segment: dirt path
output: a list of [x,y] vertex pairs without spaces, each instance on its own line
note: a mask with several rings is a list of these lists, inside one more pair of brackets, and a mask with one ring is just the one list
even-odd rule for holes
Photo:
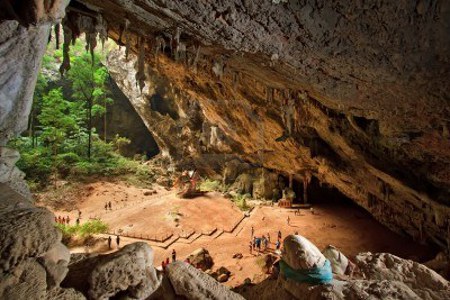
[[[434,253],[430,248],[419,245],[390,231],[378,223],[365,211],[353,205],[345,204],[321,204],[315,206],[315,214],[303,210],[301,216],[296,216],[293,210],[289,210],[265,206],[255,208],[249,218],[243,218],[243,213],[228,200],[217,193],[209,193],[205,196],[190,200],[180,199],[173,193],[157,187],[157,195],[144,196],[145,190],[126,185],[101,182],[87,186],[92,191],[86,199],[80,199],[79,206],[84,216],[98,216],[110,226],[112,232],[120,232],[126,235],[132,232],[146,236],[166,236],[172,233],[172,238],[163,243],[146,240],[155,250],[155,267],[167,257],[171,256],[172,249],[176,249],[179,259],[183,259],[196,249],[202,247],[207,248],[215,261],[215,268],[226,266],[233,274],[226,284],[232,286],[241,284],[246,277],[258,282],[264,277],[256,263],[258,255],[249,253],[249,243],[251,236],[251,226],[255,227],[255,236],[270,235],[272,242],[269,251],[273,250],[278,230],[281,230],[283,237],[297,232],[309,239],[321,249],[330,244],[337,247],[350,257],[364,251],[379,252],[389,252],[404,258],[413,258],[420,261],[431,257]],[[141,239],[122,237],[122,246]],[[104,206],[105,201],[112,201],[113,211],[105,211]],[[76,216],[76,212],[66,212],[56,211],[55,214]],[[244,257],[240,259],[232,259],[234,253],[242,253]],[[78,248],[71,251],[84,251],[84,248]],[[288,215],[291,221],[287,224]],[[186,239],[180,236],[189,235]]]

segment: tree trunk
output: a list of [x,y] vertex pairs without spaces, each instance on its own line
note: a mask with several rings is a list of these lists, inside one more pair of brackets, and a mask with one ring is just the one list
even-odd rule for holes
[[104,115],[104,140],[106,144],[107,141],[107,107],[106,98],[104,101],[104,106],[105,110]]
[[88,157],[89,162],[91,158],[92,134],[92,99],[90,99],[88,103],[88,151],[87,153]]

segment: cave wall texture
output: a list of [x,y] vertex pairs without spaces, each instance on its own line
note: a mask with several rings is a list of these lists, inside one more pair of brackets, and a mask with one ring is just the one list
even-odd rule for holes
[[[450,124],[449,85],[450,4],[446,1],[404,1],[399,3],[376,1],[145,1],[111,0],[101,1],[82,0],[71,2],[63,24],[65,49],[83,31],[91,37],[110,37],[132,54],[116,54],[116,61],[124,60],[135,67],[112,72],[162,149],[177,159],[218,155],[224,159],[236,156],[285,175],[292,174],[299,180],[312,176],[335,187],[369,211],[379,220],[394,230],[447,247],[449,235],[450,142],[448,128]],[[4,146],[8,138],[24,129],[37,70],[49,29],[52,9],[60,6],[44,7],[37,1],[26,10],[16,6],[2,12],[2,19],[18,19],[24,28],[14,21],[2,22],[2,59],[17,61],[28,77],[16,72],[9,77],[6,66],[2,74],[1,142]],[[2,181],[9,181],[17,154],[3,147]],[[18,39],[13,47],[24,47],[12,52],[10,38]],[[165,112],[161,112],[159,102],[164,102]],[[168,139],[174,132],[180,139]],[[70,64],[65,60],[62,71]],[[126,70],[128,78],[120,78]],[[214,130],[218,138],[210,138]]]
[[[315,175],[321,182],[334,186],[370,212],[379,220],[397,232],[406,233],[421,241],[430,240],[444,248],[448,246],[449,232],[450,141],[448,129],[450,121],[449,88],[450,4],[446,1],[405,1],[401,2],[359,1],[131,1],[124,0],[98,1],[82,0],[71,2],[66,26],[76,35],[79,31],[76,20],[81,16],[91,16],[93,24],[84,28],[95,28],[95,24],[106,24],[108,36],[125,48],[110,55],[109,65],[112,75],[129,98],[164,152],[181,162],[188,158],[197,162],[234,157],[257,164],[283,175],[293,174],[298,181]],[[159,111],[151,104],[161,100],[172,113]],[[218,139],[211,140],[211,131],[217,132]]]

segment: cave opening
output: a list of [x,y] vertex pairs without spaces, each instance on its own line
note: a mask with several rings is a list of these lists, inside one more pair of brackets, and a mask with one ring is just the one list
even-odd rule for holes
[[[2,194],[0,231],[6,246],[2,249],[4,279],[0,279],[0,299],[53,299],[73,293],[68,299],[149,297],[156,298],[165,293],[188,299],[201,297],[232,298],[237,289],[222,289],[220,283],[236,287],[241,284],[256,294],[245,299],[275,298],[291,299],[294,294],[306,299],[325,285],[308,286],[308,292],[284,283],[286,275],[274,280],[267,278],[280,274],[269,263],[261,268],[261,259],[249,238],[269,236],[273,238],[263,249],[263,259],[277,257],[293,269],[303,258],[298,251],[300,234],[315,256],[321,258],[330,243],[343,252],[360,266],[358,277],[343,277],[342,294],[351,297],[355,293],[384,298],[414,295],[449,299],[448,282],[419,263],[432,258],[438,251],[415,243],[406,235],[426,237],[428,242],[440,237],[442,251],[448,250],[448,201],[438,201],[448,184],[447,167],[448,131],[445,126],[439,133],[427,123],[447,118],[430,79],[446,87],[446,69],[433,74],[428,66],[431,59],[446,63],[448,54],[410,43],[411,29],[417,23],[425,29],[442,18],[439,5],[417,4],[416,8],[403,7],[395,19],[385,13],[395,10],[386,3],[367,11],[364,24],[350,12],[347,22],[336,22],[334,30],[316,18],[323,13],[337,21],[342,14],[329,4],[311,5],[313,13],[297,14],[294,4],[277,1],[246,5],[243,10],[230,3],[205,6],[203,2],[153,1],[150,6],[141,1],[37,0],[25,10],[25,1],[2,1],[0,17],[19,21],[0,29],[0,53],[6,58],[0,80],[0,116],[0,188],[20,193],[20,197]],[[77,94],[51,84],[50,89],[35,88],[43,93],[31,110],[29,132],[20,136],[23,120],[28,118],[39,63],[51,29],[64,41],[63,49],[55,55],[61,73],[74,74],[78,58],[92,56],[91,68],[95,64],[95,45],[110,37],[126,49],[117,50],[115,78],[107,78],[109,89],[100,84],[83,103],[75,101],[105,74],[91,72]],[[338,123],[354,109],[371,118],[353,117],[348,131],[370,139],[389,140],[387,132],[414,132],[397,147],[418,158],[415,164],[400,155],[405,174],[416,167],[420,185],[394,181],[407,176],[371,161],[364,151],[369,145],[346,138]],[[275,207],[272,196],[281,184],[295,191],[294,204],[309,203],[313,208],[294,215],[294,209]],[[214,257],[215,267],[200,271],[196,265],[174,262],[196,254],[201,248],[203,258]],[[384,37],[386,29],[399,38],[407,55],[413,49],[418,59],[401,58]],[[227,186],[221,171],[229,155],[239,158],[228,174],[237,181]],[[255,143],[264,143],[270,154],[256,166],[253,151]],[[299,172],[306,165],[313,175],[327,173],[327,184],[312,175],[306,184]],[[151,96],[142,86],[145,80],[162,81]],[[376,190],[375,174],[396,182]],[[214,161],[208,159],[199,142],[213,146]],[[188,89],[187,77],[212,90]],[[326,43],[303,32],[329,36],[338,43]],[[372,53],[393,59],[392,64],[377,64]],[[432,99],[416,106],[422,120],[411,121],[417,100]],[[261,131],[249,117],[249,111],[258,111]],[[277,251],[276,236],[283,231],[283,251]],[[397,75],[407,69],[428,71],[410,76]],[[196,296],[177,287],[200,286]],[[76,260],[93,263],[78,270],[73,264]],[[145,78],[154,65],[161,77]],[[431,37],[441,46],[444,30]],[[417,35],[429,46],[428,34],[419,30]],[[86,32],[86,45],[76,45],[81,33]],[[271,90],[270,101],[260,101],[265,90]],[[303,134],[298,128],[312,128],[316,134]],[[361,50],[359,40],[367,40],[368,51]],[[183,196],[192,190],[198,193],[189,201]],[[389,164],[377,151],[374,160]],[[370,30],[374,39],[366,39],[363,28]],[[426,160],[440,165],[433,168],[425,167]],[[66,17],[60,16],[66,3],[69,7]],[[295,106],[282,108],[294,98]],[[62,279],[72,281],[69,285],[59,285]],[[107,104],[113,96],[117,107]],[[65,52],[69,44],[76,54]],[[278,174],[297,174],[289,179]],[[279,17],[297,22],[279,22]],[[26,183],[19,168],[27,173]],[[446,271],[433,266],[442,276]],[[275,142],[282,131],[284,139]],[[386,81],[396,83],[386,88]],[[192,100],[196,105],[185,105]]]
[[[312,176],[311,181],[307,184],[306,193],[307,203],[312,205],[317,204],[326,204],[345,205],[343,206],[350,205],[357,206],[355,203],[336,188],[327,184],[321,182],[316,176]],[[304,200],[305,196],[305,186],[303,180],[293,179],[292,184],[292,188],[296,195],[293,204],[302,204],[306,202]]]

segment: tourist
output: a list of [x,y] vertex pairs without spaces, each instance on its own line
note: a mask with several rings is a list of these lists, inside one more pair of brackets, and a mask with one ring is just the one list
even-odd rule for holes
[[118,234],[116,237],[117,248],[119,248],[120,244],[120,237]]
[[55,215],[55,223],[58,223],[58,219]]
[[108,238],[108,247],[111,251],[111,247],[112,239],[110,235]]
[[172,254],[172,262],[175,262],[176,260],[176,253],[175,249],[173,249]]
[[166,269],[166,265],[164,259],[161,264],[162,270],[164,273]]
[[270,244],[270,235],[271,234],[267,233],[267,239]]
[[61,216],[58,216],[58,223],[61,224],[62,222]]
[[250,254],[252,254],[253,244],[251,240],[250,239],[249,246],[249,250]]
[[251,230],[251,236],[253,239],[254,233],[254,228],[252,225]]
[[276,250],[279,250],[281,245],[280,240],[277,240],[276,245]]
[[269,243],[268,239],[265,238],[264,241],[264,248],[267,249],[268,247],[268,243]]
[[288,215],[287,220],[287,225],[290,225],[290,217]]
[[111,211],[112,209],[112,205],[110,200],[108,203],[108,206]]
[[76,220],[76,224],[78,227],[80,223],[80,219],[78,217]]
[[61,224],[65,225],[66,221],[65,217],[63,217],[61,222],[63,222]]
[[78,218],[82,218],[81,217],[82,212],[79,210],[78,211]]
[[170,264],[169,257],[167,257],[165,263],[166,266]]
[[256,238],[256,246],[258,250],[259,253],[261,249],[261,239],[260,238]]
[[104,207],[106,212],[108,209],[108,203],[106,202]]
[[280,229],[278,232],[278,239],[281,240],[282,236]]
[[68,226],[70,222],[70,218],[68,215],[66,218],[66,223]]
[[[266,239],[265,235],[262,235],[261,242],[262,245],[260,246],[265,246],[266,244]],[[265,248],[264,249],[265,251]]]

